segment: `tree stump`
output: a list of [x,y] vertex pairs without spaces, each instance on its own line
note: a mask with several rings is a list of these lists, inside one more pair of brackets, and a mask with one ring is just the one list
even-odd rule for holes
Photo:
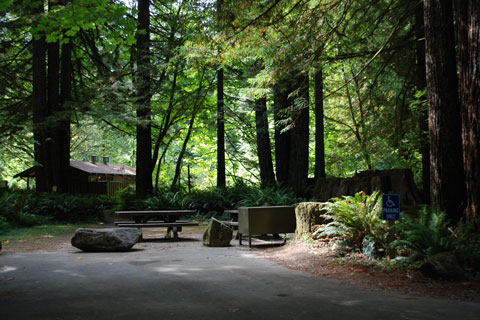
[[323,214],[323,208],[324,204],[320,202],[304,202],[296,205],[295,211],[296,219],[296,236],[302,237],[309,236],[313,231],[313,226],[321,224],[325,222],[323,218],[319,215]]
[[408,169],[393,169],[389,170],[365,171],[357,174],[350,178],[325,178],[317,180],[313,196],[316,200],[324,202],[329,200],[334,197],[349,196],[361,191],[370,194],[374,191],[378,191],[382,193],[390,193],[399,194],[402,205],[416,205],[423,203],[421,195],[414,182],[412,170]]

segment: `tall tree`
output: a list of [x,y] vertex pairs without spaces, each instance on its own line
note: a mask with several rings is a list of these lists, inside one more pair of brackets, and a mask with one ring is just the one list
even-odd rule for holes
[[322,68],[323,67],[319,66],[315,73],[314,80],[314,86],[315,120],[315,164],[314,175],[315,179],[322,178],[326,178],[325,167],[325,154],[324,131],[324,114],[323,91],[323,75]]
[[[47,171],[45,166],[47,163],[47,155],[46,142],[47,138],[45,122],[47,114],[46,77],[46,49],[45,36],[41,34],[34,34],[32,44],[32,61],[33,83],[32,103],[33,117],[33,128],[35,144],[34,147],[34,152],[36,179],[36,188],[37,192],[44,192],[49,191],[49,184]],[[38,0],[33,3],[32,13],[35,19],[39,19],[44,11],[44,0]]]
[[261,183],[262,187],[271,186],[275,184],[275,175],[274,175],[270,140],[268,128],[267,103],[266,96],[263,96],[255,101],[256,136],[257,140],[257,152],[259,164]]
[[289,87],[287,79],[279,79],[274,86],[273,90],[274,100],[274,114],[275,130],[274,134],[275,148],[275,166],[277,183],[287,185],[288,183],[289,161],[290,140],[291,130],[284,130],[285,124],[280,124],[286,121],[288,115],[287,112],[289,104],[288,94],[289,96]]
[[[415,23],[416,45],[416,91],[424,91],[426,88],[426,76],[425,53],[425,43],[424,36],[425,38],[424,25],[424,11],[423,2],[418,4],[415,10]],[[429,204],[430,196],[430,155],[428,131],[428,110],[421,110],[419,121],[420,152],[422,156],[422,188],[424,200]],[[420,98],[423,103],[426,99],[426,96],[421,96]]]
[[[221,66],[217,71],[217,187],[222,188],[226,186],[226,174],[225,151],[225,116],[224,93],[224,70]],[[224,6],[224,0],[217,0],[216,2],[217,26],[219,29],[223,27],[225,17]]]
[[291,186],[297,193],[301,192],[306,184],[308,176],[309,132],[309,95],[308,76],[294,72],[290,77],[285,75],[283,79],[279,80],[274,88],[274,116],[276,125],[275,138],[275,143],[276,173],[278,182]]
[[465,184],[462,153],[460,108],[457,89],[456,59],[454,38],[452,1],[446,0],[425,0],[424,14],[425,22],[426,57],[427,93],[429,119],[431,174],[431,204],[447,212],[447,216],[453,220],[460,220],[465,200]]
[[289,181],[289,185],[293,187],[296,193],[300,195],[305,189],[307,183],[309,158],[309,79],[308,74],[297,74],[295,85],[296,93],[294,96],[293,106],[292,123],[290,148]]
[[58,170],[60,173],[59,181],[60,191],[69,191],[70,175],[71,127],[71,111],[70,104],[72,100],[72,83],[73,79],[72,56],[72,39],[69,39],[69,43],[63,43],[61,51],[61,62],[60,85],[60,93],[58,114],[60,115],[55,136],[56,138],[57,152],[59,166]]
[[[47,78],[48,82],[47,101],[50,118],[49,123],[49,128],[48,154],[49,154],[47,167],[51,180],[51,188],[57,191],[63,192],[68,191],[69,178],[70,142],[70,116],[66,109],[66,104],[70,97],[70,92],[71,72],[70,68],[71,60],[71,46],[68,42],[60,46],[60,42],[57,38],[56,40],[47,44],[48,58],[48,69]],[[53,0],[49,0],[49,12],[54,12],[57,6],[66,5],[65,1]]]
[[138,0],[138,25],[136,37],[137,38],[136,49],[137,64],[135,85],[136,83],[137,124],[136,128],[137,132],[136,173],[136,194],[140,196],[153,194],[152,175],[153,166],[152,159],[151,116],[151,108],[150,104],[151,96],[151,88],[150,84],[151,78],[150,49],[150,12],[149,8],[150,0]]
[[224,71],[221,67],[217,72],[217,187],[221,188],[226,186],[225,155],[225,127],[224,94]]
[[466,208],[465,212],[468,219],[473,220],[480,214],[480,3],[476,0],[457,0],[456,5],[458,32],[460,75],[461,109],[463,130],[462,131],[464,168],[466,185],[467,197]]

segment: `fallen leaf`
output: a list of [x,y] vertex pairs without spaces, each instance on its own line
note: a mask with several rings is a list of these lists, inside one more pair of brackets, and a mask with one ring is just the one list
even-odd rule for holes
[[77,257],[77,260],[81,260],[86,258],[85,257]]
[[237,308],[230,308],[229,307],[228,312],[233,313],[237,312],[241,309]]

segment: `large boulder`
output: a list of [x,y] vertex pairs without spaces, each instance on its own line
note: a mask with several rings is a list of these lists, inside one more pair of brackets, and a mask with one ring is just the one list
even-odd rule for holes
[[101,229],[87,228],[80,228],[76,230],[74,237],[71,240],[71,245],[84,251],[93,252],[105,252],[128,251],[138,242],[142,235],[140,229],[134,228],[105,228]]
[[432,256],[425,262],[421,265],[420,270],[422,274],[426,276],[434,279],[451,280],[462,280],[464,277],[464,272],[462,268],[459,264],[457,259],[453,253],[447,252],[442,252]]
[[232,239],[233,231],[231,227],[227,225],[216,219],[212,218],[209,223],[208,227],[203,236],[203,243],[205,246],[216,247],[226,247],[230,246],[230,242]]

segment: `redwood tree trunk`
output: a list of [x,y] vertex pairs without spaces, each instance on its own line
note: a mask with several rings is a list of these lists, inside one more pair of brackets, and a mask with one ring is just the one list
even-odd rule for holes
[[151,113],[150,101],[151,97],[150,76],[150,52],[149,48],[150,44],[149,28],[150,24],[149,0],[138,0],[138,31],[136,36],[137,40],[137,68],[136,72],[137,100],[137,140],[136,145],[137,149],[136,158],[136,192],[137,196],[151,195],[153,193],[152,178],[152,160]]
[[[47,44],[48,60],[47,79],[48,79],[47,98],[47,106],[49,118],[48,119],[49,134],[47,146],[48,159],[45,166],[47,170],[49,184],[48,189],[55,191],[61,189],[60,183],[61,177],[61,173],[59,169],[61,168],[60,157],[57,138],[57,133],[60,119],[59,119],[58,114],[60,103],[60,77],[60,48],[59,41],[55,41]],[[57,1],[49,0],[48,7],[48,11],[53,11],[58,4]]]
[[319,67],[315,74],[314,82],[315,82],[314,94],[315,102],[315,164],[314,175],[315,179],[322,178],[326,178],[325,167],[325,155],[324,132],[324,115],[323,92],[323,76],[322,69],[323,68]]
[[70,128],[71,118],[70,105],[72,98],[72,93],[71,95],[73,74],[71,57],[72,53],[72,44],[71,42],[62,44],[61,56],[60,101],[59,109],[60,119],[57,129],[56,140],[59,152],[58,153],[60,166],[59,167],[60,175],[59,186],[61,192],[70,191],[70,152],[71,132]]
[[220,68],[217,73],[217,187],[222,188],[226,186],[226,180],[225,157],[225,134],[224,123],[225,125],[224,116],[224,72],[222,68]]
[[460,106],[458,101],[456,63],[453,26],[453,17],[452,2],[448,0],[425,0],[424,14],[425,22],[426,53],[427,95],[429,115],[430,150],[431,168],[431,203],[438,208],[447,212],[448,218],[457,221],[462,215],[465,199],[465,182],[463,170],[463,163],[461,137],[461,129]]
[[464,166],[467,196],[466,207],[465,211],[467,219],[472,220],[476,218],[480,212],[480,3],[476,0],[456,0],[458,34],[458,38],[460,57],[460,77],[461,99],[461,109],[463,129],[462,132]]
[[289,184],[295,191],[300,196],[307,183],[309,158],[309,79],[308,75],[297,75],[294,89],[299,91],[298,97],[294,98],[293,102],[295,111],[293,116],[294,122],[290,138],[290,148],[289,179]]
[[283,126],[279,125],[278,121],[283,120],[287,118],[286,110],[289,104],[288,97],[289,91],[287,81],[283,80],[279,80],[274,87],[274,113],[275,131],[274,135],[275,147],[275,161],[276,177],[279,184],[288,185],[289,160],[290,140],[291,131],[289,130],[282,133]]
[[[421,91],[426,89],[426,76],[425,53],[425,43],[424,36],[425,38],[424,23],[424,11],[423,2],[418,4],[415,10],[415,17],[416,47],[416,90]],[[430,155],[428,129],[428,110],[426,109],[421,111],[419,121],[420,153],[422,156],[422,189],[424,201],[430,204]],[[421,101],[425,102],[426,97],[422,95]]]
[[[33,122],[33,129],[35,142],[34,147],[35,172],[36,176],[36,192],[45,192],[49,190],[48,185],[48,177],[45,166],[47,153],[46,148],[47,127],[45,123],[47,105],[46,100],[46,49],[45,36],[37,39],[33,37],[32,44],[32,62],[33,84],[32,100]],[[33,14],[40,16],[44,11],[44,0],[37,0],[38,5],[33,10]]]
[[274,175],[270,141],[268,128],[267,105],[266,100],[265,96],[255,101],[256,134],[257,142],[257,153],[259,161],[260,174],[261,182],[262,187],[271,186],[275,185],[275,175]]
[[[291,186],[299,194],[303,189],[308,177],[308,149],[309,139],[308,80],[308,76],[294,74],[279,81],[274,88],[274,114],[276,126],[275,133],[275,142],[276,174],[278,182]],[[285,127],[285,125],[279,125],[278,121],[289,119],[287,131],[281,132]],[[288,97],[294,91],[298,92],[298,95]]]

